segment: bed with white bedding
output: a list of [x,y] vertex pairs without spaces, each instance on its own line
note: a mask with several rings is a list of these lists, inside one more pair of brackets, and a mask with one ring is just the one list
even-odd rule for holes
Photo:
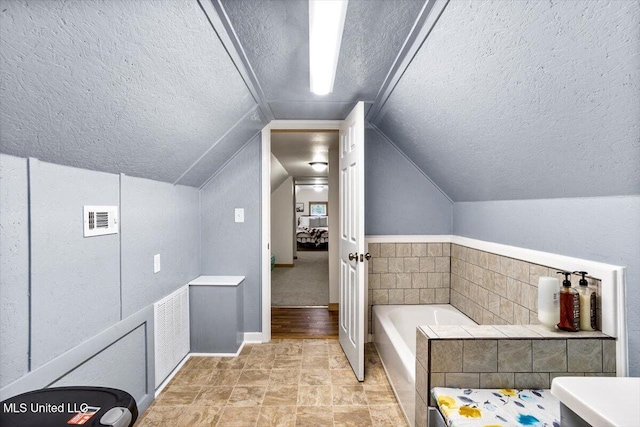
[[328,216],[301,216],[298,221],[298,226],[296,232],[296,239],[299,244],[305,244],[319,246],[323,244],[327,244],[329,239],[328,230]]

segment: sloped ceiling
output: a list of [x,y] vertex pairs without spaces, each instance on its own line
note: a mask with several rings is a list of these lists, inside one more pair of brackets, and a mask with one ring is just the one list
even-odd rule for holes
[[[350,0],[334,92],[323,98],[309,93],[307,0],[116,0],[48,1],[0,0],[0,152],[23,157],[35,157],[45,161],[199,187],[218,171],[268,122],[261,107],[265,101],[277,119],[343,119],[358,99],[373,103],[425,3],[421,0]],[[407,69],[372,122],[454,201],[621,195],[640,193],[640,31],[640,3],[636,1],[541,1],[451,0]],[[266,100],[252,95],[241,67],[234,63],[220,28],[213,29],[204,9],[219,5],[244,51]]]
[[368,109],[375,98],[392,64],[409,33],[424,4],[423,0],[349,0],[340,54],[333,93],[326,96],[316,96],[309,91],[309,72],[308,29],[309,21],[308,0],[220,0],[262,88],[273,113],[277,119],[344,119],[357,101],[366,101]]
[[[165,0],[143,1],[117,0],[45,1],[2,0],[0,4],[1,105],[0,126],[0,151],[17,156],[34,157],[54,163],[198,186],[243,145],[264,125],[264,118],[255,109],[256,104],[226,51],[197,3],[190,0]],[[234,137],[227,141],[222,137],[237,123]]]
[[452,1],[447,6],[433,30],[389,98],[375,124],[443,190],[455,201],[466,201],[640,194],[640,30],[640,3],[635,1]]

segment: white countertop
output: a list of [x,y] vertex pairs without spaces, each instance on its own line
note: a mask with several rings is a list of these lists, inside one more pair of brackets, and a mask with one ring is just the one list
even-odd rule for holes
[[193,286],[237,286],[245,280],[245,276],[222,276],[204,275],[197,278],[189,282],[188,285]]
[[590,424],[594,426],[636,426],[640,424],[640,378],[618,377],[557,377],[552,381],[551,393],[565,405]]

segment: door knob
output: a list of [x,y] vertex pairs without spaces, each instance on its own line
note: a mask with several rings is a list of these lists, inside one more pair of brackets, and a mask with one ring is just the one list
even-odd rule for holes
[[371,257],[372,257],[370,253],[367,252],[364,256],[364,257],[367,261],[371,259]]
[[357,252],[355,253],[349,253],[348,257],[350,261],[353,261],[355,259],[357,263],[358,254]]

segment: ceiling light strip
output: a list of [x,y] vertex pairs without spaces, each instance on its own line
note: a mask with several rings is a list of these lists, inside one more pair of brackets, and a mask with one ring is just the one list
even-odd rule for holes
[[333,89],[343,33],[348,0],[309,0],[309,21],[310,87],[311,92],[318,95],[325,95],[331,93]]

